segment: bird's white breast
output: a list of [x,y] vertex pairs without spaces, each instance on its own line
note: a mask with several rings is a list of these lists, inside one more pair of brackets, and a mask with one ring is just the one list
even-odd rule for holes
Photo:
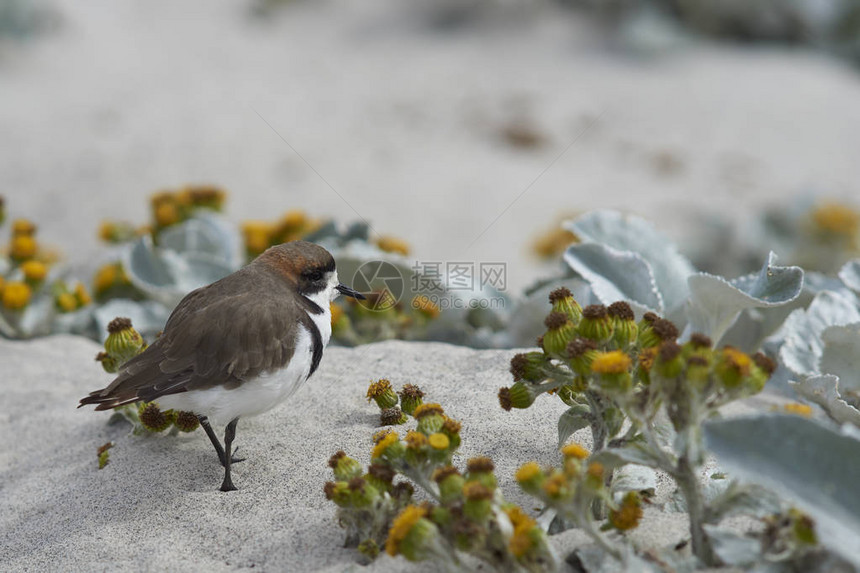
[[[308,379],[313,359],[313,338],[307,328],[300,324],[297,329],[293,355],[286,367],[276,371],[263,374],[253,379],[247,380],[237,388],[227,389],[222,386],[186,392],[162,397],[157,401],[162,408],[189,411],[208,417],[214,426],[224,426],[237,417],[258,415],[271,409],[292,395]],[[324,311],[320,314],[308,314],[319,330],[323,347],[327,345],[331,335],[331,317],[329,299],[323,304],[314,300]],[[316,296],[327,296],[326,290]]]

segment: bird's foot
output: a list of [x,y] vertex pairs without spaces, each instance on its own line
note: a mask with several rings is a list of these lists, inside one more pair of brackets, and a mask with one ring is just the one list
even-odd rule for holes
[[230,479],[225,477],[225,478],[220,488],[220,491],[225,492],[233,491],[237,491],[237,488],[235,487]]
[[[246,460],[246,458],[238,457],[236,454],[235,450],[239,450],[237,446],[231,456],[231,463],[236,463],[241,462]],[[227,466],[226,465],[223,455],[219,455],[219,460],[223,468]]]

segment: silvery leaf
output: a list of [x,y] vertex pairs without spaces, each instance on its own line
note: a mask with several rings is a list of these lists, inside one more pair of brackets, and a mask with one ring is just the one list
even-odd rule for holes
[[705,273],[699,273],[690,277],[688,281],[691,295],[687,310],[689,322],[688,332],[701,332],[711,337],[717,343],[737,318],[741,311],[752,308],[778,306],[794,300],[801,292],[803,280],[803,271],[798,267],[780,267],[775,265],[775,253],[770,253],[767,261],[758,274],[750,275],[729,281],[723,278]]
[[592,460],[597,461],[609,468],[613,468],[620,467],[627,464],[637,464],[659,469],[659,460],[643,446],[637,443],[632,443],[620,448],[607,448],[595,453],[591,457]]
[[655,470],[649,467],[636,464],[627,464],[618,469],[613,475],[611,486],[611,492],[617,499],[624,495],[627,491],[644,492],[648,495],[653,496],[656,490],[657,484],[657,476]]
[[628,251],[622,251],[603,244],[590,243],[588,244],[574,244],[567,249],[564,255],[564,261],[578,274],[589,283],[593,292],[604,305],[621,300],[629,301],[643,309],[663,313],[663,302],[650,266],[639,254]]
[[708,521],[712,523],[718,523],[726,517],[739,514],[755,517],[763,517],[777,513],[781,510],[781,501],[775,494],[764,488],[753,484],[741,483],[732,479],[723,478],[718,480],[713,474],[706,484],[704,493],[708,509]]
[[732,530],[711,525],[705,525],[704,530],[710,541],[713,549],[716,554],[725,565],[738,567],[753,564],[761,558],[761,541],[755,538],[742,535]]
[[860,428],[860,412],[842,399],[839,390],[839,380],[835,375],[826,374],[817,376],[810,376],[799,382],[788,382],[794,388],[798,395],[822,407],[827,414],[835,421],[841,424],[851,423]]
[[860,496],[852,494],[860,481],[860,441],[830,429],[815,421],[797,416],[771,414],[752,417],[738,417],[727,420],[706,423],[705,430],[708,446],[726,468],[739,478],[762,484],[782,495],[812,517],[820,543],[856,565],[860,565],[860,553],[856,552],[857,541],[860,537]]
[[819,371],[839,376],[839,384],[843,392],[851,390],[860,391],[860,364],[857,359],[860,355],[860,322],[841,326],[831,326],[822,331],[822,339],[824,347],[819,363]]
[[609,210],[596,210],[588,213],[570,222],[565,223],[564,227],[577,235],[582,243],[600,243],[617,250],[637,253],[649,264],[667,315],[682,305],[689,295],[687,279],[696,270],[687,258],[680,254],[675,245],[656,230],[652,224],[641,218]]
[[52,332],[59,333],[77,334],[93,338],[96,338],[95,325],[93,315],[95,308],[92,304],[80,309],[72,312],[64,313],[56,313],[53,320]]
[[838,276],[847,287],[860,294],[860,259],[854,259],[843,266],[838,273]]
[[807,310],[798,309],[792,312],[778,332],[771,338],[775,341],[783,341],[779,354],[780,361],[790,370],[799,376],[806,376],[820,373],[819,362],[824,346],[821,335],[825,328],[834,325],[842,325],[860,321],[860,311],[857,307],[855,298],[838,292],[824,291],[815,296]]
[[125,317],[130,318],[135,329],[150,343],[155,339],[156,334],[162,330],[171,311],[163,305],[154,301],[145,301],[141,302],[125,299],[112,299],[94,309],[93,316],[97,326],[99,336],[102,343],[107,337],[106,325],[116,317]]
[[316,243],[321,243],[325,241],[329,241],[332,239],[338,239],[339,237],[337,226],[334,221],[329,220],[322,224],[320,227],[304,236],[303,240]]
[[241,237],[235,225],[212,213],[199,213],[182,223],[168,228],[161,231],[158,236],[159,246],[182,254],[189,253],[201,253],[209,255],[222,263],[226,267],[234,271],[241,267],[245,261],[245,251]]
[[123,264],[132,283],[150,298],[172,308],[190,291],[215,281],[233,272],[229,262],[207,253],[191,251],[184,253],[179,253],[171,249],[161,248],[154,245],[150,236],[144,235],[124,253]]
[[575,566],[589,573],[658,573],[664,570],[658,565],[638,556],[629,545],[617,545],[618,549],[621,553],[621,561],[616,560],[603,549],[595,545],[586,545],[575,550],[566,560],[575,563]]
[[560,417],[558,423],[558,447],[561,448],[570,436],[577,431],[590,425],[590,419],[591,411],[589,407],[584,405],[574,405],[564,412]]
[[21,315],[16,327],[19,336],[26,338],[30,338],[36,336],[45,336],[49,334],[53,317],[55,311],[52,295],[36,296],[33,301],[26,307]]

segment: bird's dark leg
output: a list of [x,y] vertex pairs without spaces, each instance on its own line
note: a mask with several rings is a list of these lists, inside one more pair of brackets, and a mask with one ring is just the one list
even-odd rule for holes
[[[206,416],[198,416],[200,423],[214,447],[219,458],[219,460],[222,466],[226,466],[225,459],[225,453],[220,441],[211,426]],[[231,463],[237,463],[245,460],[245,458],[240,458],[236,456],[235,453],[231,456]]]
[[233,484],[231,478],[231,452],[232,442],[235,436],[236,426],[239,418],[235,418],[226,427],[224,440],[225,440],[224,458],[226,462],[224,465],[225,470],[224,479],[220,489],[225,492],[229,491],[233,491],[237,489]]

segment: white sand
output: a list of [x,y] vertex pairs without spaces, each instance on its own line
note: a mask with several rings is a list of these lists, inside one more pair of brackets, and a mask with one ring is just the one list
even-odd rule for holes
[[[422,261],[451,260],[508,261],[511,288],[522,287],[537,276],[524,247],[530,235],[548,226],[558,212],[611,206],[643,214],[677,237],[694,225],[689,212],[710,211],[744,218],[763,205],[810,190],[845,199],[857,198],[860,178],[860,76],[848,64],[804,51],[689,45],[658,58],[637,60],[605,48],[604,32],[560,9],[540,2],[499,2],[478,26],[447,33],[430,30],[426,11],[391,0],[292,2],[271,22],[249,18],[246,1],[121,1],[106,5],[57,0],[63,23],[57,33],[27,44],[5,46],[0,57],[0,193],[6,194],[12,215],[30,216],[42,224],[43,235],[79,263],[102,251],[94,235],[102,218],[146,221],[148,193],[187,182],[216,182],[233,192],[227,211],[233,219],[272,218],[292,206],[347,222],[363,215],[377,231],[407,238]],[[524,116],[549,140],[543,149],[517,150],[500,141],[499,128]],[[469,249],[468,245],[601,113],[599,120]],[[667,151],[681,163],[675,175],[660,175],[654,158]],[[257,116],[258,111],[344,198],[339,197]],[[538,8],[531,12],[517,9],[525,3]]]
[[[335,506],[322,493],[323,484],[332,477],[326,460],[340,448],[365,464],[369,462],[370,437],[377,428],[378,409],[363,399],[368,381],[385,376],[397,386],[410,382],[421,385],[429,399],[441,402],[449,415],[463,422],[463,444],[455,462],[463,468],[466,458],[483,454],[492,456],[505,497],[531,510],[538,504],[518,489],[512,478],[518,465],[532,459],[544,464],[557,464],[556,421],[563,408],[561,401],[545,397],[530,409],[506,413],[497,404],[496,389],[510,383],[507,367],[512,351],[476,351],[442,344],[386,342],[353,349],[329,348],[315,377],[288,403],[269,413],[239,422],[236,444],[247,461],[234,466],[234,481],[240,490],[226,494],[218,491],[223,472],[203,431],[177,437],[129,435],[129,425],[107,426],[109,414],[74,408],[79,398],[111,380],[92,359],[99,346],[83,338],[56,336],[25,343],[0,341],[0,361],[3,365],[4,397],[0,423],[4,444],[0,454],[0,543],[3,571],[77,571],[112,570],[229,571],[254,567],[267,571],[342,571],[354,563],[356,552],[343,547],[344,533],[334,521]],[[687,535],[684,516],[651,511],[633,539],[647,547],[675,544]],[[577,531],[552,538],[562,554],[571,551],[584,537]],[[368,571],[400,571],[406,563],[383,556]],[[97,447],[113,440],[109,466],[97,470]],[[581,431],[576,437],[588,446],[588,431]],[[664,483],[657,495],[662,500],[669,493]]]

